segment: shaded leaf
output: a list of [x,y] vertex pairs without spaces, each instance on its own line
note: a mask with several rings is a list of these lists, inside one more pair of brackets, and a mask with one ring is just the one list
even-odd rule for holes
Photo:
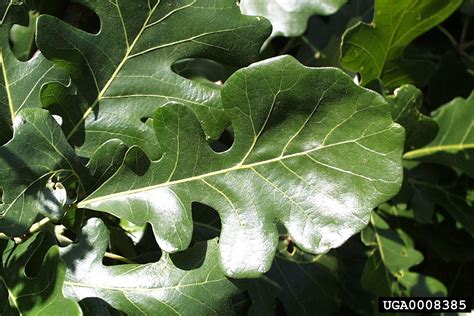
[[455,52],[449,52],[442,56],[428,87],[427,97],[433,109],[438,107],[448,102],[457,97],[467,98],[471,93],[474,86],[474,74],[469,69],[467,62],[463,60]]
[[164,253],[159,262],[144,265],[132,264],[113,266],[102,266],[102,258],[107,247],[108,239],[108,231],[104,224],[98,219],[90,219],[79,236],[79,242],[62,250],[62,257],[67,265],[66,279],[64,283],[64,291],[67,296],[80,300],[89,297],[95,297],[104,301],[111,306],[128,314],[152,314],[167,315],[182,314],[186,315],[197,314],[231,314],[230,298],[240,291],[235,284],[224,276],[222,272],[216,264],[218,253],[216,240],[205,243],[199,243],[185,253],[171,256]]
[[431,118],[422,114],[420,111],[422,104],[422,92],[412,85],[403,85],[395,90],[393,95],[389,96],[386,98],[389,103],[394,121],[398,123],[404,127],[406,132],[405,150],[411,150],[426,145],[436,137],[438,130],[437,123]]
[[458,222],[459,222],[466,231],[472,236],[474,236],[474,208],[471,203],[466,200],[466,196],[461,195],[454,190],[435,183],[430,183],[420,180],[411,179],[411,183],[420,187],[428,194],[435,203],[439,205]]
[[474,165],[473,161],[474,147],[474,92],[467,99],[457,98],[445,105],[441,107],[433,113],[433,119],[439,124],[439,132],[436,138],[429,144],[423,148],[414,150],[404,154],[404,159],[415,159],[445,165],[466,173],[471,176],[474,176]]
[[123,159],[128,148],[123,142],[117,139],[111,139],[100,146],[93,154],[88,162],[87,167],[90,172],[94,182],[88,188],[89,192],[91,192],[103,183],[118,170],[123,161]]
[[26,62],[20,62],[11,51],[9,41],[10,30],[14,24],[24,25],[28,25],[28,12],[20,2],[13,1],[1,0],[0,6],[0,50],[0,145],[3,144],[11,138],[13,133],[13,122],[17,113],[22,109],[29,108],[41,108],[40,95],[40,90],[43,84],[54,80],[65,84],[69,83],[67,77],[51,63],[45,59],[41,54],[37,54],[30,60]]
[[276,0],[240,0],[240,7],[243,14],[258,16],[262,16],[270,20],[273,26],[272,37],[279,36],[284,36],[288,37],[299,36],[305,32],[307,25],[307,21],[310,16],[315,14],[322,15],[330,15],[334,13],[348,1],[346,0],[292,0],[288,1]]
[[61,128],[46,110],[34,109],[25,109],[16,115],[14,126],[15,130],[13,138],[5,145],[0,148],[0,187],[3,191],[2,200],[0,207],[0,231],[11,236],[17,236],[25,232],[37,217],[41,214],[54,220],[60,220],[64,213],[63,206],[68,203],[69,193],[75,195],[74,188],[69,188],[72,183],[79,181],[77,191],[83,194],[88,181],[88,172],[67,142]]
[[28,26],[16,25],[18,24],[12,26],[10,34],[10,39],[12,43],[12,50],[15,56],[21,61],[26,61],[30,59],[36,48],[35,39],[36,21],[40,13],[29,11],[29,22]]
[[315,255],[306,254],[295,248],[292,253],[288,253],[288,249],[281,249],[268,273],[262,278],[254,280],[249,291],[253,304],[248,315],[275,315],[275,307],[277,298],[282,303],[287,315],[333,315],[338,312],[340,305],[340,280],[338,274],[338,260],[333,254]]
[[428,0],[420,1],[404,0],[400,1],[386,0],[375,0],[374,19],[371,24],[360,23],[347,30],[343,37],[341,49],[341,64],[350,70],[360,73],[362,78],[361,84],[365,85],[375,79],[382,79],[386,88],[392,90],[405,83],[423,83],[429,78],[430,68],[434,68],[431,62],[418,60],[404,59],[403,54],[405,49],[413,40],[445,19],[460,6],[462,0],[445,1],[441,0]]
[[341,68],[339,59],[340,51],[340,47],[342,36],[346,29],[351,26],[360,21],[370,21],[373,9],[373,0],[350,0],[334,14],[329,16],[314,16],[309,20],[307,30],[301,38],[302,40],[301,46],[296,53],[297,58],[306,65],[315,66],[332,66]]
[[392,230],[385,220],[374,212],[371,218],[371,225],[367,227],[363,234],[363,240],[366,245],[374,247],[365,265],[362,277],[362,283],[365,288],[378,296],[447,296],[447,291],[443,284],[434,278],[409,271],[410,269],[423,261],[423,255],[418,251],[414,249],[414,245],[412,239],[400,229]]
[[[354,84],[351,78],[336,69],[313,69],[304,67],[291,57],[285,56],[255,64],[234,74],[226,83],[222,91],[225,109],[232,121],[235,139],[232,149],[222,153],[214,153],[207,143],[198,121],[186,107],[177,105],[161,107],[157,112],[154,119],[156,134],[164,154],[160,161],[151,161],[136,147],[130,149],[126,155],[124,164],[113,177],[77,206],[111,213],[139,225],[151,222],[160,248],[169,252],[186,249],[192,236],[191,202],[200,202],[217,210],[222,220],[222,231],[219,244],[222,264],[227,275],[235,277],[250,277],[265,272],[270,268],[278,237],[275,220],[285,225],[296,244],[304,250],[313,253],[325,252],[342,244],[346,239],[366,225],[372,208],[395,194],[400,187],[401,175],[400,155],[404,134],[402,128],[393,122],[383,98]],[[245,240],[234,236],[248,236]]]
[[222,109],[219,88],[186,79],[173,72],[172,67],[174,63],[187,58],[207,58],[226,64],[240,66],[248,64],[257,58],[260,47],[270,31],[270,24],[265,20],[241,15],[234,0],[169,0],[163,1],[149,0],[126,1],[80,0],[79,3],[91,8],[99,16],[101,24],[99,34],[91,34],[73,27],[51,16],[41,16],[38,20],[37,45],[45,55],[69,73],[77,87],[67,87],[57,84],[49,85],[44,91],[44,97],[52,112],[63,117],[66,134],[81,156],[90,157],[97,148],[109,139],[118,138],[128,145],[139,145],[154,159],[161,155],[149,120],[158,106],[172,102],[179,102],[194,110],[209,137],[217,138],[228,122]]
[[[18,246],[11,240],[2,255],[2,265],[1,280],[8,292],[9,307],[3,311],[2,315],[6,315],[10,314],[15,315],[19,314],[24,315],[80,315],[80,309],[78,304],[72,300],[64,297],[62,291],[65,270],[66,270],[64,263],[60,260],[59,253],[59,248],[55,245],[52,236],[46,233],[39,233]],[[36,273],[32,272],[31,265],[37,269]]]

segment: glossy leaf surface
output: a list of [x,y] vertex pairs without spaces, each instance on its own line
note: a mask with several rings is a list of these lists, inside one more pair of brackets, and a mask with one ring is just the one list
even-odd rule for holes
[[[164,154],[160,161],[150,161],[139,148],[131,148],[125,158],[125,162],[115,175],[79,204],[79,206],[110,213],[140,225],[150,221],[154,229],[157,241],[163,250],[172,252],[186,249],[190,241],[192,229],[191,202],[199,202],[210,206],[218,211],[222,222],[222,231],[219,244],[222,264],[228,276],[248,277],[267,271],[270,267],[277,243],[275,220],[285,225],[296,244],[306,251],[320,253],[342,244],[346,239],[366,225],[371,209],[397,192],[400,186],[401,174],[400,158],[404,134],[403,129],[392,120],[384,99],[374,93],[356,86],[348,76],[335,69],[313,69],[304,67],[290,57],[281,57],[259,63],[237,72],[226,83],[222,91],[225,111],[232,121],[235,138],[232,148],[223,154],[211,151],[196,117],[186,107],[177,105],[163,107],[157,110],[154,120],[156,135]],[[250,236],[245,241],[234,236]]]
[[113,266],[103,266],[102,260],[108,241],[108,231],[105,225],[98,219],[90,219],[80,235],[78,243],[65,248],[61,254],[67,265],[66,279],[64,283],[64,292],[68,296],[79,300],[90,297],[99,298],[111,306],[131,315],[138,314],[181,315],[201,314],[205,315],[212,314],[223,315],[232,314],[230,299],[240,290],[226,277],[215,263],[218,259],[218,252],[216,240],[198,244],[185,253],[171,256],[164,253],[159,262],[144,265],[132,264]]
[[194,111],[210,137],[217,138],[228,122],[223,112],[218,88],[184,78],[172,71],[173,63],[189,58],[207,58],[226,64],[241,66],[252,62],[257,56],[263,42],[270,32],[270,25],[266,20],[241,15],[234,0],[183,0],[149,1],[145,0],[129,1],[122,0],[110,1],[78,1],[96,12],[100,19],[100,30],[98,34],[91,34],[75,28],[56,18],[42,15],[38,20],[37,45],[45,55],[70,74],[77,87],[67,87],[57,84],[50,85],[43,93],[47,96],[53,96],[46,101],[54,113],[63,116],[66,135],[82,156],[90,157],[101,144],[113,138],[119,138],[128,145],[139,145],[153,157],[159,157],[160,151],[155,139],[150,119],[158,106],[172,102],[180,102]]

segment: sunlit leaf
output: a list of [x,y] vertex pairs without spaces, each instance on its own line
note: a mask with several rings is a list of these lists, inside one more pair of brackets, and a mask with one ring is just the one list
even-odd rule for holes
[[216,139],[228,123],[221,105],[219,88],[184,78],[172,71],[173,64],[184,59],[197,57],[211,59],[221,63],[239,66],[245,65],[255,60],[263,42],[270,32],[270,24],[264,19],[241,15],[235,0],[173,0],[159,1],[155,0],[113,1],[94,0],[90,1],[81,0],[77,2],[91,8],[100,17],[100,30],[98,34],[91,34],[75,28],[56,18],[44,15],[38,19],[37,43],[44,55],[69,73],[76,86],[66,87],[59,84],[51,84],[42,92],[49,97],[45,101],[53,112],[63,117],[63,126],[68,138],[82,156],[89,157],[105,142],[113,138],[118,138],[128,145],[139,145],[153,157],[158,158],[161,150],[157,145],[150,119],[158,106],[172,102],[179,102],[191,108],[201,122],[208,136]]
[[[222,222],[222,231],[219,244],[222,264],[227,274],[236,277],[249,277],[265,272],[270,268],[277,241],[276,221],[285,225],[298,247],[313,253],[321,253],[340,245],[353,234],[365,226],[372,208],[395,194],[400,187],[401,175],[400,157],[404,135],[402,128],[393,121],[383,98],[354,84],[351,78],[336,69],[307,69],[290,57],[282,57],[259,63],[237,72],[226,83],[222,91],[225,111],[231,119],[236,141],[228,152],[214,153],[206,141],[200,125],[193,113],[180,104],[158,108],[154,121],[157,137],[164,154],[160,161],[150,161],[138,147],[131,148],[126,155],[124,164],[112,177],[78,206],[111,213],[139,225],[150,222],[153,226],[157,241],[162,249],[173,252],[188,248],[192,233],[191,202],[199,202],[210,206],[218,211]],[[234,236],[248,236],[245,240]]]
[[312,15],[329,15],[334,13],[348,1],[346,0],[288,0],[284,1],[280,0],[240,0],[241,13],[256,16],[262,16],[268,18],[272,24],[273,28],[272,37],[279,36],[284,36],[289,37],[301,35],[306,30],[308,18]]

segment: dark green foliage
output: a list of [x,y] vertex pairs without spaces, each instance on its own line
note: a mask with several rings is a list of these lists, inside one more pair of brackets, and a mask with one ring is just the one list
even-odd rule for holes
[[0,0],[0,297],[0,315],[377,315],[377,296],[473,296],[474,232],[474,8],[472,0],[287,0]]

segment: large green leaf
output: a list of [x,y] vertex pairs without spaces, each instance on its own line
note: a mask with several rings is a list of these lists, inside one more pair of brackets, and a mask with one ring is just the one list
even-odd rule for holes
[[341,64],[345,67],[361,74],[362,79],[361,83],[365,85],[375,79],[382,79],[386,88],[391,90],[405,83],[415,83],[426,82],[432,67],[430,62],[416,60],[404,59],[403,54],[406,47],[417,37],[438,24],[445,19],[460,6],[463,0],[422,0],[418,1],[408,0],[375,0],[374,17],[372,24],[360,23],[349,29],[345,33],[341,47]]
[[362,277],[362,283],[365,288],[378,296],[447,296],[447,291],[443,284],[434,278],[409,271],[413,266],[417,265],[423,261],[423,255],[418,251],[414,249],[414,245],[412,240],[406,233],[399,229],[395,230],[390,227],[385,220],[374,212],[371,217],[371,224],[363,231],[362,238],[365,244],[373,247],[369,257],[367,260]]
[[28,25],[28,13],[22,4],[18,1],[14,1],[0,0],[0,66],[1,70],[0,75],[0,144],[3,144],[11,138],[13,131],[12,125],[16,115],[21,109],[28,108],[41,108],[41,104],[39,94],[43,84],[54,80],[67,84],[68,80],[62,72],[40,54],[36,54],[31,60],[24,62],[20,62],[11,51],[9,42],[10,34],[10,30],[14,24]]
[[64,283],[64,292],[68,296],[79,300],[90,297],[100,298],[112,306],[130,315],[141,314],[172,315],[208,315],[212,314],[221,315],[232,314],[230,300],[239,290],[235,284],[225,277],[215,262],[219,259],[216,239],[207,243],[199,243],[185,253],[176,255],[163,254],[159,262],[148,264],[131,264],[107,267],[102,264],[102,259],[108,243],[108,232],[106,226],[98,219],[90,219],[79,236],[79,242],[62,250],[62,257],[67,265],[66,279]]
[[66,268],[59,256],[59,249],[54,243],[53,237],[47,233],[39,233],[22,244],[16,245],[13,241],[9,241],[7,247],[3,252],[2,261],[2,267],[0,279],[7,290],[9,304],[5,304],[1,315],[80,315],[80,309],[78,304],[73,300],[64,297],[62,291],[65,272]]
[[403,85],[395,90],[393,95],[387,97],[391,110],[394,121],[405,127],[406,133],[405,149],[410,150],[421,147],[429,143],[436,137],[438,130],[437,123],[431,118],[422,114],[420,111],[423,96],[420,90],[411,85]]
[[222,91],[224,108],[231,119],[236,139],[231,149],[223,153],[216,153],[208,145],[198,120],[184,105],[163,106],[157,110],[154,120],[157,138],[164,152],[162,160],[151,162],[139,148],[133,146],[126,155],[123,166],[97,190],[81,202],[77,206],[111,213],[139,225],[150,221],[161,249],[171,252],[188,248],[192,233],[191,202],[200,202],[217,210],[222,220],[222,231],[219,244],[222,264],[227,275],[238,277],[248,277],[265,272],[270,268],[275,251],[278,236],[275,221],[284,224],[297,245],[308,252],[321,253],[340,245],[353,234],[365,226],[372,208],[392,196],[399,190],[402,173],[400,161],[404,135],[403,129],[392,121],[390,113],[383,98],[354,84],[351,78],[336,69],[314,69],[304,67],[291,57],[285,56],[255,64],[234,74],[226,83]]
[[312,15],[316,14],[321,15],[329,15],[334,13],[348,1],[346,0],[260,0],[241,0],[240,5],[242,13],[257,16],[262,16],[268,18],[272,24],[273,28],[272,37],[277,36],[287,36],[285,37],[299,36],[305,32],[308,18]]
[[93,9],[100,18],[101,26],[98,34],[91,34],[73,27],[51,16],[41,16],[38,20],[37,45],[45,55],[69,73],[77,87],[67,87],[57,84],[50,85],[44,92],[51,110],[64,118],[63,126],[69,140],[75,145],[79,154],[88,157],[104,142],[117,137],[129,145],[139,145],[153,157],[158,158],[160,151],[155,139],[151,122],[146,120],[152,117],[157,106],[172,102],[179,102],[191,108],[201,121],[208,136],[216,139],[229,122],[223,112],[218,88],[184,78],[173,72],[172,67],[175,62],[189,58],[208,58],[222,63],[240,66],[248,64],[257,58],[261,45],[270,32],[270,24],[263,19],[241,15],[234,0],[138,0],[134,1],[120,0],[111,1],[95,0],[90,1],[82,0],[78,2]]
[[0,148],[0,187],[2,191],[0,207],[0,231],[11,236],[17,236],[25,232],[39,214],[49,217],[55,220],[60,220],[64,212],[63,206],[68,203],[68,193],[69,185],[76,180],[80,180],[77,190],[83,194],[87,187],[87,170],[80,162],[73,150],[68,143],[60,127],[46,110],[36,109],[24,109],[16,115],[14,125],[14,136],[8,143]]
[[453,167],[474,177],[474,165],[473,161],[474,149],[474,92],[467,99],[457,98],[445,105],[441,107],[433,113],[433,117],[439,126],[439,132],[436,138],[429,144],[423,148],[407,152],[404,156],[405,159],[417,159]]

